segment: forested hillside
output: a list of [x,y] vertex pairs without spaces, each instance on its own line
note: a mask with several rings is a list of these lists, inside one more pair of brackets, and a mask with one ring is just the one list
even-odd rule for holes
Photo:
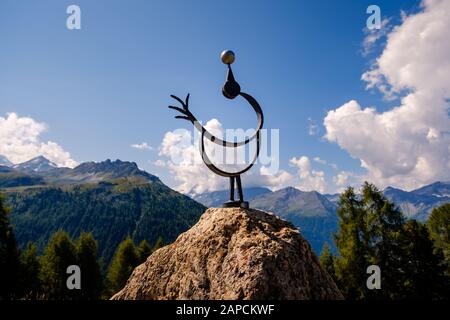
[[99,253],[103,260],[104,268],[108,265],[118,244],[129,235],[137,242],[145,239],[153,245],[160,236],[167,243],[172,241],[182,232],[190,228],[198,219],[205,208],[201,205],[189,198],[172,190],[160,182],[144,182],[134,178],[124,178],[99,183],[57,187],[48,186],[30,188],[10,189],[6,190],[7,203],[11,210],[11,219],[19,245],[23,247],[30,241],[35,242],[41,251],[52,234],[59,229],[67,231],[71,237],[76,238],[83,231],[92,232],[99,245]]

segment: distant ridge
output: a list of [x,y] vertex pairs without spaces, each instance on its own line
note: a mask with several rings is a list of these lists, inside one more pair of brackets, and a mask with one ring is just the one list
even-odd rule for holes
[[144,171],[139,169],[136,163],[118,160],[112,161],[110,159],[100,162],[86,162],[81,164],[73,169],[64,168],[57,170],[50,171],[47,176],[47,180],[60,184],[85,183],[94,183],[102,181],[123,178],[128,178],[132,177],[139,178],[146,182],[160,182],[159,178]]
[[441,182],[439,181],[411,191],[406,191],[388,186],[383,192],[386,197],[397,205],[406,217],[415,219],[421,221],[425,221],[431,213],[432,209],[450,201],[450,182]]
[[[225,202],[229,199],[229,190],[222,190],[218,191],[208,192],[196,195],[192,195],[192,198],[207,207],[219,207]],[[243,188],[243,192],[247,201],[250,201],[259,196],[264,194],[271,193],[270,189],[262,187],[252,187],[248,188]]]
[[[49,160],[42,156],[39,156],[25,162],[15,165],[0,165],[4,169],[0,169],[0,173],[12,172],[23,177],[28,177],[28,179],[23,179],[24,183],[23,186],[29,186],[35,184],[52,184],[59,185],[74,184],[97,183],[101,181],[105,181],[123,178],[131,178],[140,180],[143,182],[159,182],[159,178],[144,171],[139,169],[136,163],[132,162],[118,160],[112,161],[109,159],[99,162],[85,162],[74,168],[59,167]],[[13,186],[21,186],[20,180],[16,180]],[[7,158],[0,155],[0,161]],[[38,177],[38,180],[32,179]]]

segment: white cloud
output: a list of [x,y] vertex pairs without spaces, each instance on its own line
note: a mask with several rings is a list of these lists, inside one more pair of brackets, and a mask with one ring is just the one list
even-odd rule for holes
[[314,170],[308,157],[302,156],[298,158],[294,157],[290,159],[290,164],[296,167],[300,181],[298,188],[305,191],[310,191],[314,190],[323,193],[326,191],[327,187],[325,180],[325,173],[322,171]]
[[47,125],[36,121],[29,117],[20,117],[15,113],[9,113],[4,117],[0,117],[0,154],[5,156],[12,162],[16,164],[29,160],[32,158],[42,155],[57,165],[63,167],[74,167],[78,163],[72,159],[69,152],[65,151],[61,146],[54,142],[50,141],[41,141],[41,134],[47,131]]
[[371,69],[363,74],[362,79],[368,83],[368,88],[376,88],[390,97],[394,95],[402,96],[400,105],[388,111],[380,113],[373,107],[363,108],[358,102],[353,100],[328,113],[324,120],[326,131],[325,139],[336,143],[342,148],[348,151],[352,157],[360,159],[361,166],[367,169],[367,179],[376,183],[383,187],[389,185],[410,189],[438,180],[450,180],[450,121],[448,113],[450,92],[450,29],[450,1],[434,0],[423,1],[421,12],[405,17],[401,25],[396,27],[388,35],[386,46]]
[[[288,172],[284,170],[279,170],[276,174],[272,174],[271,170],[264,166],[260,166],[260,175],[254,174],[249,174],[246,176],[250,176],[250,182],[252,186],[266,186],[274,191],[279,189],[284,188],[290,185],[295,182],[295,177]],[[253,176],[253,182],[252,178]]]
[[166,162],[164,160],[160,159],[157,160],[152,163],[152,164],[159,167],[164,167],[166,166]]
[[333,181],[337,187],[335,191],[339,193],[349,186],[355,187],[356,188],[360,186],[363,181],[364,177],[349,171],[340,171],[337,175],[333,177]]
[[337,186],[344,187],[348,185],[348,181],[351,173],[344,171],[342,171],[339,173],[334,177],[333,176],[333,180]]
[[153,149],[147,142],[143,142],[139,144],[131,144],[130,146],[133,148],[140,150],[151,150]]
[[338,166],[334,163],[329,162],[326,160],[322,159],[319,157],[314,157],[313,160],[314,161],[322,165],[327,165],[331,167],[335,170],[339,169],[338,168]]
[[201,162],[194,161],[199,155],[197,156],[198,151],[192,143],[192,136],[190,131],[186,130],[178,130],[166,133],[161,144],[159,155],[170,159],[165,162],[170,171],[174,175],[174,179],[180,183],[176,188],[179,191],[185,193],[201,193],[218,187],[222,181],[216,178],[214,174],[210,173],[206,168],[202,167]]
[[327,161],[322,159],[319,157],[314,157],[313,160],[318,163],[325,165],[327,164]]

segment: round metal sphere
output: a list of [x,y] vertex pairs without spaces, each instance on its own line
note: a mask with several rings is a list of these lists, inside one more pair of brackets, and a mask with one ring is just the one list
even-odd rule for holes
[[233,63],[235,59],[235,55],[233,51],[229,50],[224,50],[221,54],[221,59],[224,64],[231,64]]

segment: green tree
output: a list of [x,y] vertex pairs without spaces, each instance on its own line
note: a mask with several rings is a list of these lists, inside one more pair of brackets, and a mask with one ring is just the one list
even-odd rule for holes
[[[383,195],[373,184],[365,182],[362,187],[361,195],[357,196],[352,188],[348,188],[341,196],[338,210],[339,228],[335,238],[339,255],[336,259],[336,277],[339,287],[344,295],[349,299],[379,299],[394,298],[398,290],[401,272],[400,258],[402,251],[398,238],[404,223],[404,218],[401,212],[389,201]],[[369,290],[366,286],[367,275],[366,270],[369,265],[376,265],[380,267],[383,290]]]
[[387,200],[379,189],[372,184],[365,182],[362,188],[362,201],[364,214],[363,217],[365,225],[364,245],[367,250],[367,265],[376,265],[380,267],[382,278],[383,290],[366,290],[366,297],[375,298],[395,298],[399,289],[399,280],[402,274],[401,270],[402,266],[399,259],[404,254],[398,238],[404,224],[405,220],[401,212],[396,208],[394,204]]
[[414,220],[410,220],[405,225],[400,236],[401,245],[405,252],[401,257],[401,263],[404,274],[400,288],[396,298],[411,299],[441,299],[449,297],[449,279],[445,274],[442,252],[433,250],[433,242],[430,238],[427,227]]
[[320,257],[320,262],[322,267],[327,271],[330,276],[334,279],[336,278],[335,271],[334,261],[334,257],[332,254],[329,246],[328,243],[325,243],[322,250]]
[[367,233],[364,218],[364,213],[362,203],[358,198],[353,188],[349,187],[340,195],[339,206],[337,212],[339,220],[338,232],[335,236],[335,241],[339,254],[335,261],[335,275],[338,286],[343,294],[348,299],[361,299],[365,297],[365,291],[363,287],[365,283],[366,277],[367,259],[368,251],[366,245],[365,234]]
[[77,264],[76,249],[73,243],[66,232],[60,230],[55,233],[48,242],[44,255],[41,260],[41,279],[43,287],[44,298],[52,300],[63,300],[76,298],[78,294],[76,290],[68,290],[66,282],[69,275],[66,273],[68,266]]
[[434,208],[428,220],[427,224],[430,234],[430,236],[434,242],[434,244],[436,251],[441,251],[445,259],[446,272],[450,277],[450,202],[437,208]]
[[99,299],[102,291],[103,284],[101,270],[97,258],[97,243],[92,234],[93,233],[81,233],[76,244],[76,256],[77,264],[80,268],[81,272],[81,290],[79,290],[79,297],[84,300],[92,300]]
[[109,268],[107,278],[108,284],[109,294],[113,294],[123,288],[132,272],[139,262],[137,251],[135,247],[134,242],[128,237],[119,245]]
[[16,298],[19,281],[20,259],[20,255],[9,219],[9,210],[4,205],[4,200],[0,194],[0,300],[11,299]]
[[138,247],[137,248],[137,253],[139,264],[140,264],[146,261],[146,259],[150,256],[152,252],[152,248],[151,247],[146,240],[142,240]]
[[39,278],[41,268],[37,251],[37,247],[33,242],[29,242],[25,250],[21,255],[21,280],[22,294],[24,298],[29,299],[38,299],[42,291],[41,282]]
[[[449,279],[445,274],[442,253],[448,229],[443,228],[442,224],[448,226],[448,216],[445,210],[436,210],[432,220],[428,224],[434,239],[437,239],[439,250],[433,248],[433,242],[426,227],[413,220],[406,222],[401,212],[372,184],[365,182],[362,187],[361,195],[356,195],[352,188],[348,188],[341,196],[338,210],[339,226],[335,239],[339,255],[334,258],[334,262],[337,284],[347,299],[438,299],[449,297]],[[367,275],[366,270],[369,265],[377,265],[381,271],[382,290],[368,290],[366,286]],[[331,266],[329,253],[324,252],[321,258],[324,266]]]

